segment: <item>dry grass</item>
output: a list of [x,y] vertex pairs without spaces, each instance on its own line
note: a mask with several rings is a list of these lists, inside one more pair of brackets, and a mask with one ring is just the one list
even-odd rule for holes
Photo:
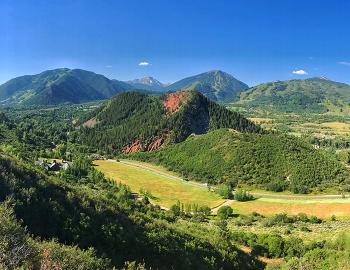
[[253,118],[247,118],[250,120],[256,123],[269,123],[273,121],[273,119],[269,118],[255,117],[251,117]]
[[285,199],[265,198],[261,198],[253,201],[245,202],[236,202],[236,201],[231,204],[232,208],[244,214],[255,212],[265,215],[271,215],[284,212],[285,213],[294,215],[300,213],[304,213],[308,215],[314,215],[323,218],[328,218],[334,215],[337,217],[342,217],[342,218],[350,216],[350,199],[328,199],[316,200],[312,199],[308,200],[297,200],[299,199],[291,200]]
[[129,186],[133,192],[139,192],[141,188],[150,192],[155,198],[150,201],[164,207],[168,208],[179,200],[182,203],[187,204],[191,204],[195,203],[201,206],[206,205],[210,207],[214,207],[224,202],[218,195],[210,191],[205,187],[194,186],[189,183],[183,181],[170,178],[156,173],[132,166],[117,162],[105,160],[96,160],[94,163],[97,169],[103,172],[106,176]]

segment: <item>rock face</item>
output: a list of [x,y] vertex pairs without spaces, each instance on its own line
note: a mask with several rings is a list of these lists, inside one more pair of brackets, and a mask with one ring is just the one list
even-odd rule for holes
[[168,112],[172,113],[178,111],[180,108],[184,97],[186,97],[187,92],[183,91],[178,91],[180,92],[171,93],[166,96],[166,98],[163,103]]
[[137,152],[141,150],[142,148],[142,146],[139,140],[135,140],[134,142],[129,145],[124,147],[123,152],[124,153],[126,154],[131,153]]
[[132,143],[131,144],[124,147],[122,152],[125,154],[133,153],[141,151],[154,151],[160,149],[163,145],[165,141],[164,137],[158,137],[154,139],[151,142],[142,144],[139,140],[136,140]]

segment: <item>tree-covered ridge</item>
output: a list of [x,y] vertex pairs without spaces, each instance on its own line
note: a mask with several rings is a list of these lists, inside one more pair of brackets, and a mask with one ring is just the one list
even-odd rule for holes
[[186,90],[195,90],[203,94],[210,99],[214,101],[226,102],[235,100],[239,95],[239,93],[249,88],[245,83],[238,80],[231,75],[219,70],[215,70],[188,77],[169,85],[163,89],[167,91]]
[[240,99],[238,103],[248,108],[255,108],[275,111],[290,112],[310,112],[323,113],[328,112],[349,113],[350,95],[350,86],[346,84],[336,82],[323,78],[313,78],[311,79],[301,80],[279,81],[261,84],[251,88],[241,94]]
[[[203,134],[211,130],[225,127],[234,129],[244,132],[261,132],[261,129],[238,113],[232,112],[208,99],[201,94],[195,91],[185,91],[181,92],[171,93],[159,97],[143,94],[136,92],[129,92],[121,93],[104,104],[93,113],[89,113],[80,123],[79,136],[84,143],[94,147],[112,153],[122,152],[127,146],[134,145],[136,150],[153,150],[161,145],[174,142],[176,143],[184,140],[192,133],[199,134]],[[179,102],[179,108],[175,111],[171,111],[167,110],[165,102],[169,97],[180,100],[173,102]],[[97,124],[92,128],[84,128],[83,122],[89,119],[95,119]],[[153,145],[159,146],[153,149]]]
[[342,165],[331,154],[315,149],[310,145],[297,138],[284,135],[274,134],[239,133],[227,129],[220,129],[204,135],[190,137],[185,141],[156,152],[133,154],[134,158],[155,162],[165,166],[172,170],[180,172],[189,178],[215,184],[228,181],[235,182],[239,185],[249,185],[276,191],[290,190],[296,193],[307,193],[314,189],[321,190],[326,187],[337,185],[341,188],[349,189],[349,183],[345,181],[348,173]]
[[36,75],[27,75],[15,78],[1,85],[0,86],[0,105],[11,105],[15,104],[34,105],[45,105],[65,103],[80,103],[95,100],[107,99],[120,92],[128,89],[132,89],[133,87],[123,82],[115,80],[110,80],[102,75],[97,74],[92,72],[79,69],[74,69],[60,68],[62,69],[48,70]]
[[69,256],[77,256],[77,261],[84,256],[90,260],[90,265],[97,265],[110,264],[103,269],[110,269],[114,266],[120,267],[127,261],[144,262],[147,268],[158,269],[261,269],[261,265],[256,260],[240,251],[231,242],[226,242],[217,235],[209,237],[200,236],[197,232],[186,231],[185,227],[171,226],[175,218],[169,213],[165,213],[156,207],[141,201],[135,201],[127,187],[109,182],[99,173],[90,166],[89,161],[83,158],[78,158],[70,169],[59,177],[54,176],[48,177],[24,164],[19,164],[17,161],[0,156],[0,203],[8,199],[13,206],[16,218],[23,221],[23,225],[27,227],[29,233],[36,237],[49,240],[53,238],[67,245],[76,245],[81,249],[94,248],[96,253],[92,252],[82,253],[77,251]]

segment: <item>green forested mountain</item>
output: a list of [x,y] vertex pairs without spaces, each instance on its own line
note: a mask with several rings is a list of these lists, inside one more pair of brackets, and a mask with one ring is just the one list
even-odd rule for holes
[[[195,223],[189,231],[190,224],[173,224],[177,218],[170,213],[164,213],[159,208],[141,201],[134,200],[128,188],[108,181],[90,165],[88,160],[81,158],[76,160],[70,169],[60,176],[47,176],[37,170],[31,169],[28,165],[0,155],[0,244],[1,248],[0,267],[4,269],[69,269],[73,270],[110,269],[114,266],[120,268],[127,262],[144,263],[146,268],[122,268],[130,269],[262,269],[262,264],[252,257],[242,252],[230,241],[214,230],[204,235],[195,229]],[[25,226],[33,239],[29,237],[21,225]],[[51,242],[53,239],[66,245]],[[21,220],[22,224],[15,220]]]
[[124,152],[126,153],[147,150],[153,150],[157,149],[161,146],[173,142],[180,142],[186,139],[191,133],[202,134],[214,129],[228,127],[239,131],[254,132],[261,132],[260,128],[239,114],[231,111],[211,101],[196,91],[179,91],[181,92],[170,93],[159,97],[133,92],[121,93],[107,102],[91,114],[87,115],[84,119],[80,120],[80,128],[78,137],[83,144],[87,144],[96,148],[102,150],[112,153]]
[[249,89],[241,94],[238,104],[242,105],[248,108],[287,112],[309,112],[322,113],[331,112],[344,113],[348,114],[350,111],[350,86],[346,84],[332,81],[325,78],[312,78],[310,79],[300,80],[280,81],[265,83]]
[[268,133],[263,134],[251,133],[240,133],[226,129],[220,129],[204,135],[198,135],[190,136],[186,141],[155,152],[133,154],[132,157],[157,163],[165,166],[172,170],[180,172],[190,178],[215,184],[227,181],[234,182],[239,185],[251,185],[275,191],[290,190],[296,193],[307,193],[316,188],[320,190],[325,187],[331,187],[336,185],[340,188],[350,189],[349,181],[345,182],[348,174],[344,167],[330,153],[319,150],[297,138],[283,135]]
[[102,75],[87,71],[78,69],[73,69],[61,68],[63,69],[48,70],[36,75],[28,75],[15,78],[1,85],[0,86],[0,105],[22,104],[27,105],[44,105],[66,103],[80,103],[95,100],[107,99],[119,92],[132,88],[132,86],[120,81],[108,79]]
[[236,79],[231,75],[222,71],[218,70],[214,70],[186,78],[176,82],[170,85],[165,88],[166,91],[183,90],[195,90],[203,94],[210,99],[214,101],[226,102],[235,100],[239,95],[241,91],[248,89],[248,86],[242,82]]

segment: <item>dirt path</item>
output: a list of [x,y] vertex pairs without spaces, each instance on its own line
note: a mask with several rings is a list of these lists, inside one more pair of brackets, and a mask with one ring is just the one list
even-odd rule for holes
[[225,206],[229,206],[235,201],[233,200],[227,199],[229,200],[227,200],[221,204],[211,209],[211,210],[214,214],[220,207]]
[[[293,199],[325,199],[346,198],[350,198],[350,194],[342,195],[338,194],[328,195],[295,195],[279,194],[259,193],[253,192],[249,193],[258,198],[270,198]],[[175,176],[148,166],[133,162],[129,160],[120,160],[119,162],[124,164],[127,165],[135,167],[148,171],[164,176],[170,179],[183,182],[189,185],[203,188],[207,188],[205,184],[202,184],[189,181],[185,181],[183,178]],[[219,206],[214,208],[213,210],[223,205],[229,204],[230,200],[227,201]],[[110,159],[108,160],[110,161],[117,162],[117,161]]]

